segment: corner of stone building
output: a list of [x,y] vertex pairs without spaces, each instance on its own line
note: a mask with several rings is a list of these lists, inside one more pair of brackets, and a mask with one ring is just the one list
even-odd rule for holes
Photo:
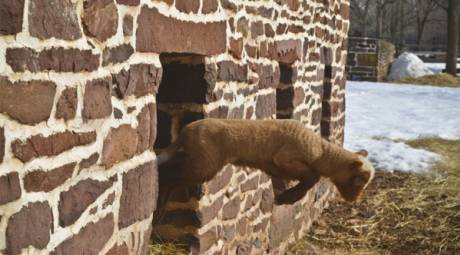
[[195,253],[210,254],[269,254],[282,253],[290,242],[301,237],[324,207],[333,192],[332,186],[323,181],[293,206],[274,206],[272,180],[260,171],[226,166],[216,178],[198,187],[187,188],[176,194],[168,204],[166,217],[159,224],[151,225],[162,183],[158,183],[155,149],[163,147],[174,140],[183,125],[202,118],[265,119],[276,118],[295,118],[327,139],[339,143],[343,142],[346,41],[349,24],[349,4],[347,0],[313,2],[293,0],[279,2],[223,0],[96,0],[92,1],[4,0],[0,6],[0,52],[0,251],[10,254],[34,253],[57,254],[146,254],[151,234],[188,242]]

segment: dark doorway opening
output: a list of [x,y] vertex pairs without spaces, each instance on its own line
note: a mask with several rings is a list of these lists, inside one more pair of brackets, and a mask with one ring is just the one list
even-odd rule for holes
[[322,105],[321,130],[321,134],[324,138],[329,140],[332,134],[332,100],[333,86],[333,82],[332,49],[322,47],[321,52],[321,63],[324,64],[323,88]]
[[[206,102],[206,96],[208,85],[205,79],[205,57],[201,55],[168,53],[159,55],[163,70],[162,79],[156,99],[158,112],[157,123],[157,138],[154,148],[157,155],[177,139],[182,128],[190,123],[204,118],[203,106]],[[157,243],[166,242],[178,242],[189,246],[196,242],[191,232],[188,236],[183,230],[191,231],[197,230],[201,224],[196,212],[196,202],[201,196],[201,187],[176,187],[162,179],[162,171],[167,171],[175,169],[165,169],[160,164],[159,169],[159,194],[157,207],[153,221],[153,241]]]
[[279,64],[280,72],[280,82],[278,86],[276,91],[276,95],[277,113],[276,112],[277,119],[288,119],[292,118],[293,113],[294,109],[294,88],[293,86],[295,82],[296,77],[295,76],[295,72],[294,68],[290,65],[282,63]]

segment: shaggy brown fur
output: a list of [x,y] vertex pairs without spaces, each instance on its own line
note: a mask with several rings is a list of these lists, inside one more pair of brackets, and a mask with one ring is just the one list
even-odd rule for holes
[[201,184],[211,179],[227,164],[252,167],[260,169],[272,177],[287,180],[299,180],[297,185],[285,191],[275,198],[278,204],[291,204],[302,198],[310,188],[319,181],[320,177],[327,177],[335,184],[343,198],[348,201],[355,201],[365,187],[373,177],[374,169],[365,157],[367,152],[352,153],[338,146],[328,142],[303,126],[300,122],[293,120],[234,120],[206,119],[191,123],[184,128],[177,140],[157,157],[160,167],[160,184],[168,183],[172,186]]

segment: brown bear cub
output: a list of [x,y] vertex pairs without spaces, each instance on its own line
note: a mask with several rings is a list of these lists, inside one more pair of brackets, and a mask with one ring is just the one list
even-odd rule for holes
[[355,153],[346,150],[323,139],[318,135],[303,126],[300,122],[293,120],[237,120],[205,119],[188,124],[181,132],[177,140],[158,156],[158,163],[160,167],[160,183],[168,183],[168,186],[197,185],[210,180],[227,164],[257,168],[263,171],[275,179],[292,180],[298,180],[298,184],[275,197],[276,204],[291,204],[302,198],[310,188],[319,181],[320,177],[329,178],[335,185],[344,199],[348,201],[355,201],[374,175],[374,169],[366,158],[368,152],[362,151]]

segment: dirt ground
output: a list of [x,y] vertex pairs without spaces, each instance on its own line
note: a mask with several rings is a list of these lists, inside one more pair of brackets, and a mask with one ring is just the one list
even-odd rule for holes
[[288,254],[310,255],[317,254],[390,254],[400,255],[413,254],[460,254],[460,140],[452,141],[437,139],[422,139],[407,143],[415,148],[424,148],[435,152],[443,156],[443,160],[435,165],[428,174],[411,174],[407,173],[378,171],[374,180],[363,196],[361,201],[355,204],[346,203],[341,200],[333,201],[318,222],[314,224],[305,238],[292,245]]

